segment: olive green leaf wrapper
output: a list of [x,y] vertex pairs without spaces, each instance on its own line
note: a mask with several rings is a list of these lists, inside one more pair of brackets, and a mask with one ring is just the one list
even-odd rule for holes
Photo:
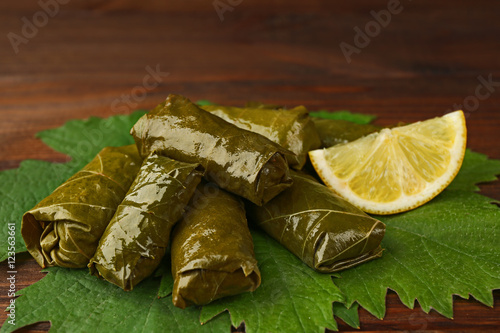
[[243,108],[215,105],[206,105],[201,108],[239,127],[262,135],[295,154],[286,157],[290,167],[300,170],[306,162],[308,151],[315,149],[320,148],[321,142],[313,122],[306,108],[301,106],[286,110],[281,108],[274,109],[259,107],[247,107]]
[[56,189],[47,197],[23,215],[21,233],[29,252],[42,267],[57,266],[73,268],[81,268],[86,267],[90,259],[94,254],[100,238],[136,176],[142,162],[135,145],[119,147],[107,147],[101,150],[92,161]]
[[309,176],[302,173],[292,172],[293,186],[262,207],[251,205],[248,209],[251,223],[256,224],[272,237],[278,241],[310,267],[321,272],[333,272],[348,268],[382,255],[380,244],[385,232],[385,224],[371,217],[334,194],[332,191]]
[[358,124],[345,120],[312,118],[321,141],[321,146],[324,148],[330,147],[338,144],[350,142],[369,134],[379,131],[381,128],[377,126],[369,124]]
[[255,290],[260,284],[261,278],[254,252],[253,242],[247,223],[244,206],[240,199],[212,185],[201,183],[194,195],[187,209],[185,216],[174,228],[171,245],[172,273],[174,278],[173,295],[173,304],[181,309],[194,304],[199,305],[207,304],[216,299],[227,296]]
[[123,201],[118,207],[116,212],[101,238],[96,252],[89,265],[92,274],[99,276],[127,291],[132,290],[134,286],[154,272],[165,254],[169,241],[172,228],[181,217],[201,178],[202,173],[198,170],[199,165],[180,162],[153,153],[146,159]]
[[289,175],[289,170],[285,155],[290,152],[261,135],[237,127],[210,113],[199,108],[184,97],[177,95],[169,95],[165,102],[159,105],[138,120],[131,131],[141,156],[146,156],[153,151],[174,159],[189,163],[200,163],[205,170],[204,176],[207,180],[215,182],[222,188],[248,199],[256,204],[261,205],[274,197],[283,190],[291,185],[292,181]]

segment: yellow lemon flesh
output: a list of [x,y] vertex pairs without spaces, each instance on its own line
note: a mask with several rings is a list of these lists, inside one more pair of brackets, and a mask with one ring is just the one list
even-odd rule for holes
[[361,138],[355,141],[309,152],[310,159],[317,173],[328,187],[354,205],[369,213],[378,214],[392,214],[413,209],[427,202],[444,190],[457,174],[461,166],[466,148],[466,132],[465,119],[462,111],[455,111],[444,116],[390,129],[385,129]]

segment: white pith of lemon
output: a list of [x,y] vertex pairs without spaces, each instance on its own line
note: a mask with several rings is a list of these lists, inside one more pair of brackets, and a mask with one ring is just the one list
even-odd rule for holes
[[352,204],[369,213],[378,214],[392,214],[413,209],[429,201],[441,192],[454,179],[462,164],[466,147],[466,126],[463,111],[456,111],[443,116],[390,129],[386,128],[355,141],[309,152],[310,159],[317,173],[328,187]]

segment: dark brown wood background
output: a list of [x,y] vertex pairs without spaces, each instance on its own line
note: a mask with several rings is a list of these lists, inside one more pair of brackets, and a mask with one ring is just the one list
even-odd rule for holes
[[[311,109],[347,110],[378,115],[378,124],[416,121],[442,115],[462,105],[467,114],[468,148],[500,159],[500,1],[401,1],[399,14],[393,14],[387,26],[382,28],[347,62],[339,46],[342,41],[355,46],[355,27],[363,29],[373,18],[369,12],[387,10],[389,1],[350,1],[220,0],[232,7],[221,19],[214,8],[214,0],[164,1],[64,0],[45,23],[37,0],[18,0],[0,2],[0,169],[16,168],[23,159],[40,159],[63,163],[67,158],[44,145],[34,134],[41,130],[60,126],[69,119],[127,113],[136,108],[151,108],[172,92],[183,94],[193,100],[206,99],[221,103],[242,104],[250,99],[293,106],[302,104]],[[473,300],[456,299],[454,320],[449,320],[432,311],[426,315],[417,305],[415,311],[405,308],[394,293],[389,292],[387,316],[382,322],[361,309],[361,330],[372,331],[399,330],[498,330],[500,326],[500,292],[495,291],[495,308],[489,308]],[[38,266],[27,256],[19,256],[18,288],[31,284],[42,277]],[[25,39],[16,52],[8,36],[23,36],[23,17],[39,25],[36,32],[24,30]],[[141,88],[150,67],[166,74],[160,75],[157,87]],[[500,183],[482,185],[482,193],[500,200]],[[0,309],[7,305],[6,280],[1,279]],[[30,331],[43,331],[49,328],[48,322],[31,326]],[[481,78],[492,81],[488,87],[481,87]],[[353,330],[341,323],[340,330]],[[0,322],[7,317],[2,312]],[[146,95],[132,96],[145,91]],[[53,3],[57,0],[41,0]]]

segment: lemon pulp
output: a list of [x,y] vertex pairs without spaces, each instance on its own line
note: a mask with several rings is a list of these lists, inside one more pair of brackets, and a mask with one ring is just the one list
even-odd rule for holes
[[465,119],[462,111],[455,111],[444,116],[390,129],[385,129],[352,142],[309,152],[313,166],[326,185],[350,202],[369,213],[380,214],[389,214],[406,211],[417,207],[430,200],[442,191],[454,178],[460,169],[465,152],[466,142],[466,132]]

